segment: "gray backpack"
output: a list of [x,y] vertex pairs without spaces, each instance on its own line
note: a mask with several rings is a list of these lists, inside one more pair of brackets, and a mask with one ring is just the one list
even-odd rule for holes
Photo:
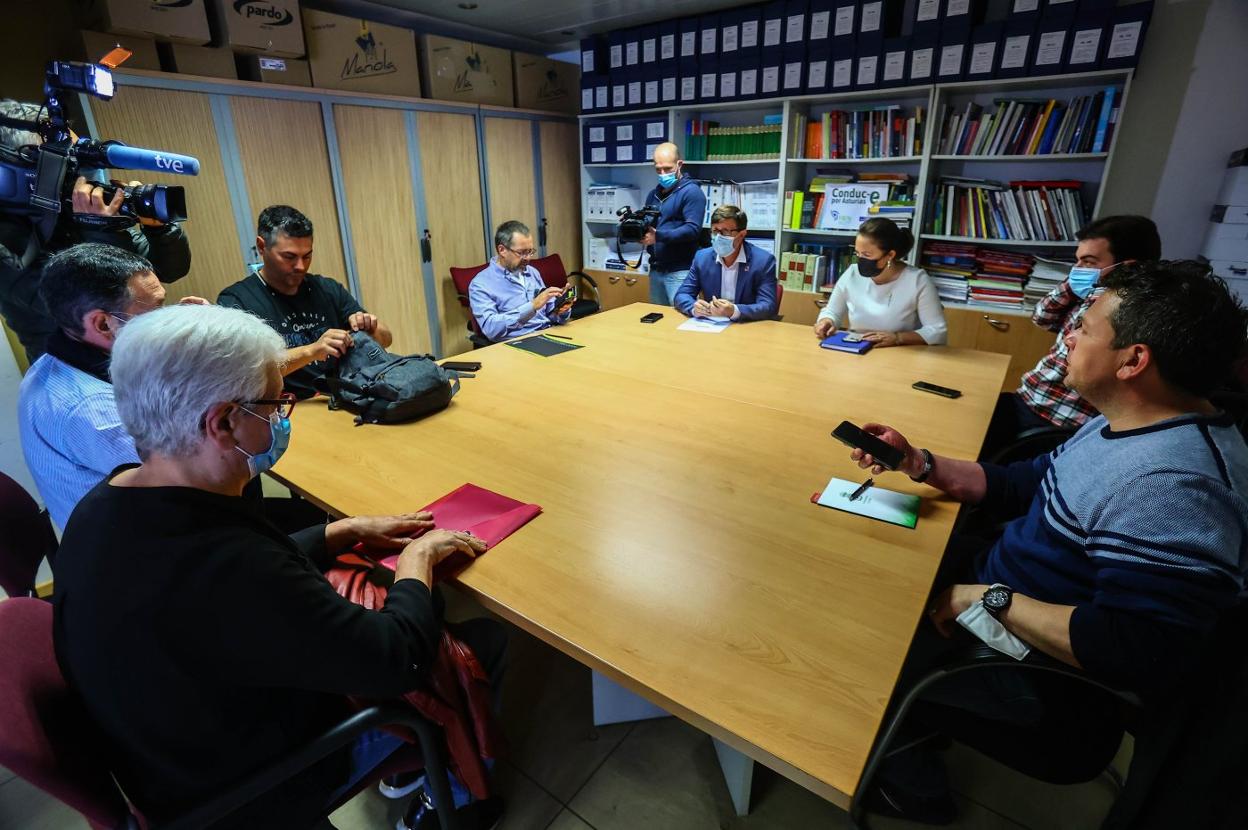
[[354,345],[343,357],[327,368],[325,380],[331,400],[330,409],[341,408],[356,414],[355,425],[398,423],[413,420],[446,408],[459,388],[459,376],[438,366],[431,355],[396,356],[388,352],[366,333],[353,332]]

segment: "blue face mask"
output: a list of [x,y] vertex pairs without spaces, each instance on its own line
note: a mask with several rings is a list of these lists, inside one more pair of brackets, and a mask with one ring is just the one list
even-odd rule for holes
[[731,255],[733,251],[735,242],[733,237],[714,234],[711,239],[712,246],[716,254],[722,258]]
[[678,179],[678,173],[666,173],[657,175],[660,186],[665,189],[670,188],[675,185]]
[[243,410],[254,416],[268,421],[270,425],[271,437],[270,447],[265,452],[253,454],[249,453],[236,444],[235,449],[247,456],[247,464],[250,475],[253,478],[273,468],[289,446],[291,431],[291,422],[289,418],[282,418],[275,412],[266,419],[243,406]]
[[1069,271],[1068,282],[1072,291],[1081,298],[1086,298],[1095,287],[1101,274],[1101,269],[1075,266]]

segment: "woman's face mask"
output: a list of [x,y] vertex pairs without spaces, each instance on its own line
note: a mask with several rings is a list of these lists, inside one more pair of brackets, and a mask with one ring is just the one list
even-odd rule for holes
[[247,464],[250,475],[253,478],[273,468],[289,446],[291,433],[291,422],[289,418],[283,418],[275,411],[266,418],[244,407],[240,407],[251,416],[268,421],[270,427],[271,441],[269,448],[263,452],[254,454],[249,453],[240,446],[236,444],[235,449],[247,456]]

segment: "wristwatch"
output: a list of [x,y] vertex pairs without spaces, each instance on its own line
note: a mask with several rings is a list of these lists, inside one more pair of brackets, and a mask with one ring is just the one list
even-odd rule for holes
[[1001,583],[995,583],[988,588],[982,596],[981,600],[985,610],[995,618],[999,618],[1000,614],[1010,607],[1014,590],[1008,586]]
[[920,474],[916,477],[912,477],[912,481],[919,483],[924,483],[930,475],[933,469],[934,460],[932,455],[928,449],[920,449],[919,452],[923,455],[924,465]]

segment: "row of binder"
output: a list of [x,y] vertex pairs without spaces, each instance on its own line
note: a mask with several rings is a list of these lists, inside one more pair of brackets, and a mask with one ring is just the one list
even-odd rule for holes
[[[903,4],[880,0],[787,0],[755,7],[673,21],[582,41],[582,112],[597,113],[643,108],[966,81],[1052,75],[1132,67],[1137,64],[1153,1],[1117,7],[1104,0],[1013,0],[1014,11],[1004,20],[983,22],[975,12],[982,6],[970,0],[919,0],[907,34],[900,34]],[[927,8],[945,9],[945,15],[924,19]],[[825,18],[811,8],[822,4],[832,5]],[[774,10],[782,6],[794,14],[780,15]]]

